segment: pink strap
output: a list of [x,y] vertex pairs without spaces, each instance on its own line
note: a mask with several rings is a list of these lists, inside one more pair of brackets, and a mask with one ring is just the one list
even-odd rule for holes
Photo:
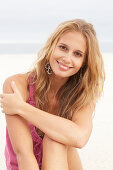
[[34,94],[35,84],[33,84],[33,79],[32,75],[30,75],[29,80],[29,100],[35,102]]

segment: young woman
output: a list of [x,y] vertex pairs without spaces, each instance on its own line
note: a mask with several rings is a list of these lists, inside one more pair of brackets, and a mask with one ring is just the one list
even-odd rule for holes
[[33,70],[27,73],[15,75],[9,78],[4,82],[3,89],[4,94],[0,94],[2,112],[6,114],[7,129],[6,134],[6,144],[5,153],[7,170],[40,170],[83,170],[76,148],[82,148],[87,142],[90,136],[92,129],[92,118],[96,102],[102,93],[104,81],[104,69],[102,57],[99,49],[95,31],[92,25],[81,19],[76,19],[61,23],[47,41],[45,45],[38,55],[38,60]]

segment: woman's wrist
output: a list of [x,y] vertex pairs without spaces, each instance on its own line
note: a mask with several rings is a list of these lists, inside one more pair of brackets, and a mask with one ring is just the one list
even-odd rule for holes
[[17,110],[17,114],[23,117],[25,108],[27,103],[24,101],[22,101],[19,106],[19,109]]
[[19,115],[27,120],[29,116],[27,115],[30,114],[31,111],[29,111],[33,108],[31,108],[32,106],[24,101],[20,104],[20,106],[18,111],[18,115]]

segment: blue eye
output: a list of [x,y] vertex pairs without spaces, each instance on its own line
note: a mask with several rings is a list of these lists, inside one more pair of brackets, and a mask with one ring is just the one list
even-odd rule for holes
[[61,45],[59,47],[64,50],[68,50],[67,49],[65,46]]

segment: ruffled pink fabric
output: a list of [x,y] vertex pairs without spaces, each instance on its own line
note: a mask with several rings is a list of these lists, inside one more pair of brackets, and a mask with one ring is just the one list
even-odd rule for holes
[[[8,132],[7,127],[6,129],[6,141],[5,152],[6,164],[7,170],[19,170],[18,168],[18,164],[16,155],[12,147]],[[32,137],[33,143],[33,148],[34,154],[38,163],[40,170],[41,170],[42,164],[42,149],[43,139],[38,135],[36,131],[35,126],[33,126],[30,122],[29,125]],[[33,106],[36,107],[36,104],[34,96],[34,90],[35,84],[32,84],[32,76],[30,76],[29,91],[29,99],[27,100],[27,104],[28,103]]]
[[33,148],[34,154],[36,158],[40,169],[41,169],[42,163],[42,142],[43,140],[37,133],[34,126],[32,124],[28,125],[30,126],[31,134],[32,134],[33,144]]

